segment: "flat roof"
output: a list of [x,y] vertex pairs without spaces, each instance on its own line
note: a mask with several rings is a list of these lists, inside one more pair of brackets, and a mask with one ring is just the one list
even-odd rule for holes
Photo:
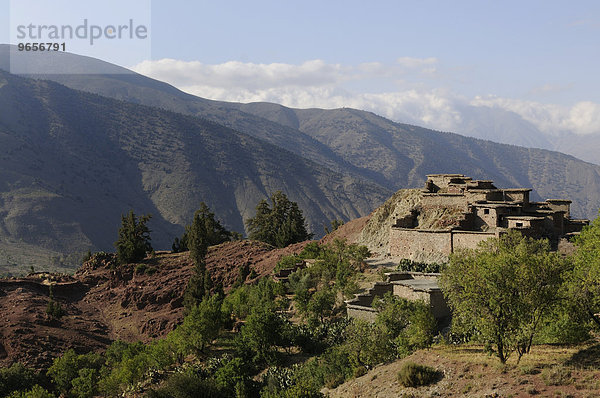
[[530,216],[505,216],[505,219],[520,220],[525,220],[529,221],[542,220],[544,219],[544,217]]
[[[428,174],[425,176],[430,177],[467,177],[464,174]],[[466,178],[473,179],[470,177],[468,177]]]
[[523,206],[514,202],[510,202],[490,201],[478,201],[473,203],[473,206],[478,207],[482,207],[487,208],[485,207],[494,208],[504,208],[502,207],[511,208],[520,208]]
[[546,199],[545,202],[550,203],[572,203],[572,201],[567,199]]
[[500,189],[501,191],[508,192],[527,192],[532,191],[532,188],[507,188],[505,189]]
[[405,286],[410,288],[414,290],[429,291],[440,290],[437,280],[427,279],[408,279],[404,280],[393,281],[389,283],[394,284]]

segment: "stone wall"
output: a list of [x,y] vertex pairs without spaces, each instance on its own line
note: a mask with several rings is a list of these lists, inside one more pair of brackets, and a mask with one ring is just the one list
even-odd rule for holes
[[472,249],[476,248],[478,243],[496,236],[496,232],[459,231],[461,230],[445,231],[392,228],[390,234],[390,256],[404,258],[416,261],[433,262],[443,261],[454,251],[458,249]]
[[446,257],[451,253],[451,231],[438,231],[392,228],[390,232],[390,239],[389,243],[390,251],[390,255],[409,259],[417,261],[427,261],[430,257],[434,262],[433,258]]
[[410,286],[406,286],[400,283],[393,283],[394,295],[411,301],[422,301],[427,304],[428,304],[431,309],[433,316],[438,320],[449,318],[451,315],[451,311],[447,304],[442,292],[439,288],[423,290],[412,288]]
[[348,317],[353,318],[364,320],[370,322],[375,322],[377,315],[377,311],[371,307],[354,305],[355,304],[347,304],[346,310]]
[[455,251],[459,249],[475,249],[479,243],[488,239],[492,237],[496,237],[496,232],[487,232],[465,231],[452,231],[453,250]]
[[430,293],[423,291],[414,289],[408,286],[403,285],[399,283],[393,283],[393,295],[406,299],[410,301],[422,301],[430,305]]

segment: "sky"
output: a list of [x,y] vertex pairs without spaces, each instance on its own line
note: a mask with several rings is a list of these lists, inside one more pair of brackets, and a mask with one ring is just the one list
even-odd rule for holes
[[[170,83],[187,92],[207,98],[240,102],[271,101],[294,107],[352,107],[369,110],[397,121],[410,122],[441,130],[454,131],[464,126],[468,113],[482,107],[494,107],[514,112],[546,133],[600,134],[600,1],[461,1],[398,0],[394,1],[222,1],[146,0],[151,8],[150,51],[123,51],[121,64],[141,73]],[[105,1],[101,10],[93,14],[104,21],[136,13],[113,1]],[[55,1],[37,0],[48,7],[44,10],[45,21],[59,20],[69,9],[69,0]],[[0,43],[11,41],[9,11],[0,13]],[[0,0],[0,10],[8,10],[9,0]],[[94,2],[72,0],[73,4],[94,6]],[[130,4],[131,0],[121,0],[120,4]]]

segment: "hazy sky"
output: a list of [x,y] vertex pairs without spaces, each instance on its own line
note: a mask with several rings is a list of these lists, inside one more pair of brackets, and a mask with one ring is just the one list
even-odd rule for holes
[[[422,1],[215,1],[153,0],[152,5],[151,58],[129,66],[140,72],[171,83],[184,90],[208,98],[243,101],[273,101],[299,107],[333,107],[348,106],[367,109],[398,120],[405,119],[438,129],[452,129],[458,125],[467,107],[493,106],[514,111],[547,132],[569,130],[584,134],[600,132],[600,1]],[[8,11],[0,15],[0,26],[8,27]],[[7,28],[0,31],[0,42],[9,42]],[[8,10],[8,0],[0,0],[1,10]],[[58,16],[64,10],[54,9]]]

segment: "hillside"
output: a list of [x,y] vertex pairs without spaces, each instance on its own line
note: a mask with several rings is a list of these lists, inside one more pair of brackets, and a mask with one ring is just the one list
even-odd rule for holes
[[[148,258],[140,263],[115,266],[112,255],[101,256],[97,261],[88,261],[72,276],[38,273],[21,278],[0,279],[0,366],[7,366],[16,361],[38,369],[47,367],[54,358],[71,347],[80,352],[105,349],[111,342],[118,339],[129,342],[147,341],[167,335],[183,318],[182,298],[186,284],[193,270],[189,252],[176,254],[159,253],[156,258]],[[275,249],[261,242],[241,241],[221,244],[210,248],[207,258],[207,268],[217,284],[221,282],[227,291],[238,277],[240,267],[247,266],[256,272],[257,277],[269,276],[282,256],[300,252],[305,244],[297,244],[284,249]],[[48,320],[45,312],[49,297],[48,287],[53,283],[53,295],[67,313],[59,320]]]
[[[54,62],[63,62],[66,68],[74,68],[80,73],[88,69],[103,72],[90,75],[74,74],[40,76],[57,81],[70,87],[132,102],[161,107],[215,121],[286,149],[345,175],[359,176],[392,191],[402,188],[419,187],[426,174],[444,172],[460,173],[483,179],[492,179],[502,186],[534,187],[533,200],[567,196],[574,201],[572,208],[575,217],[595,218],[600,204],[600,167],[558,152],[507,145],[390,121],[372,113],[349,108],[328,110],[318,109],[294,109],[271,103],[240,104],[209,100],[184,93],[169,85],[93,59],[69,54],[61,54]],[[8,53],[8,46],[0,46],[0,69]],[[490,131],[481,136],[492,139],[500,133],[496,131]],[[532,138],[530,145],[542,146],[542,142]],[[42,62],[33,56],[28,62]],[[505,126],[518,128],[517,122]],[[514,131],[509,134],[520,135]]]
[[245,219],[254,215],[254,209],[259,200],[276,190],[282,190],[303,209],[310,229],[319,234],[324,223],[332,219],[350,219],[365,215],[389,195],[390,191],[375,184],[335,172],[304,158],[245,134],[206,120],[77,91],[52,82],[26,79],[0,71],[0,181],[0,273],[15,272],[15,264],[26,268],[30,265],[73,266],[86,250],[111,250],[122,215],[131,208],[137,213],[153,213],[150,225],[155,249],[169,248],[174,237],[180,234],[201,202],[205,201],[230,230],[243,231]]
[[242,110],[273,119],[282,120],[282,114],[288,115],[286,119],[300,130],[326,145],[346,161],[356,167],[370,172],[372,180],[395,189],[411,187],[420,187],[426,174],[436,173],[440,170],[471,175],[475,178],[494,180],[500,187],[534,187],[534,199],[541,199],[567,197],[573,200],[572,212],[577,217],[594,218],[600,207],[600,166],[584,162],[572,156],[552,151],[496,143],[394,122],[369,112],[346,108],[331,110],[313,109],[309,110],[291,109],[274,104],[258,103],[238,106]]
[[[324,390],[332,398],[359,397],[377,397],[381,398],[404,397],[456,397],[460,396],[475,397],[525,397],[536,396],[551,397],[555,396],[586,397],[596,397],[600,383],[597,375],[599,343],[593,340],[587,343],[573,346],[534,346],[530,355],[523,358],[518,365],[514,359],[505,366],[500,366],[496,359],[486,354],[483,347],[475,345],[461,346],[434,346],[430,349],[418,351],[406,358],[386,364],[379,365],[365,375],[348,381],[334,389]],[[421,387],[404,387],[398,382],[397,374],[405,362],[413,362],[435,368],[443,374],[437,383]]]

